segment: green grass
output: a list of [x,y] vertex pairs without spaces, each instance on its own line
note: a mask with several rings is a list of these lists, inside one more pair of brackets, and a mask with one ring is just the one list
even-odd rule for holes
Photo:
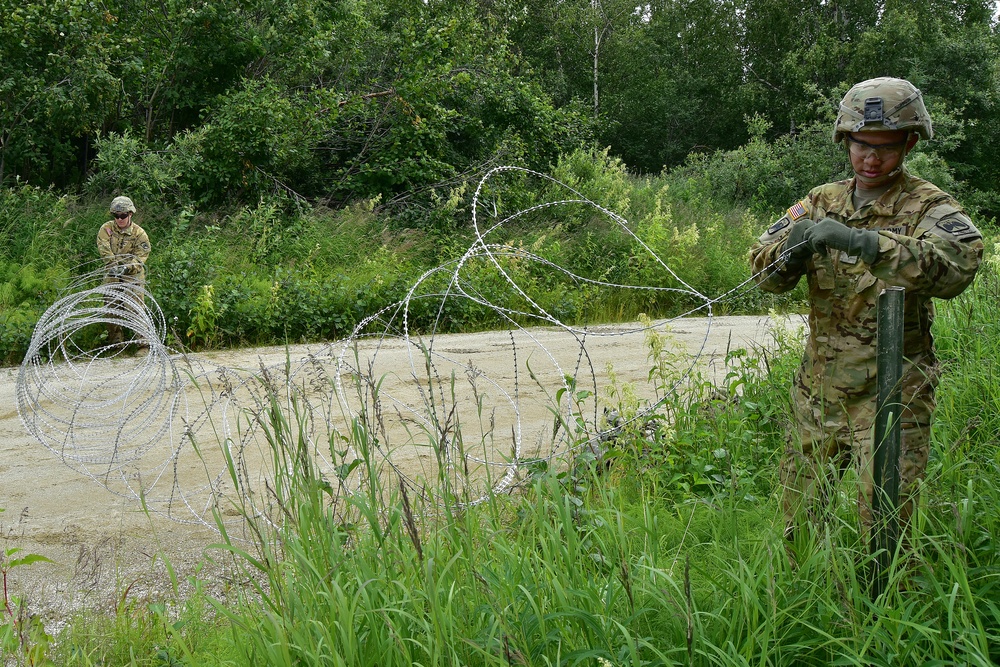
[[[885,595],[873,600],[869,584],[874,561],[858,537],[851,476],[837,487],[826,523],[800,532],[792,546],[782,536],[776,468],[789,418],[788,391],[801,351],[793,338],[779,337],[776,350],[732,350],[721,385],[697,376],[676,387],[681,367],[662,339],[650,337],[651,377],[664,401],[661,420],[639,425],[618,437],[608,471],[578,460],[533,471],[515,492],[474,507],[462,506],[446,489],[424,498],[386,475],[352,496],[339,495],[300,457],[302,416],[295,405],[273,404],[264,425],[277,471],[270,508],[275,525],[246,512],[251,543],[228,539],[216,558],[233,558],[235,585],[223,601],[204,594],[135,601],[123,591],[118,609],[82,614],[52,639],[25,620],[0,622],[0,645],[9,664],[110,665],[599,665],[811,665],[994,664],[1000,660],[1000,355],[1000,324],[995,314],[1000,291],[1000,252],[992,244],[976,284],[958,299],[941,304],[935,329],[942,369],[931,461],[907,553],[894,554]],[[163,228],[156,262],[162,282],[156,287],[183,338],[192,322],[203,322],[192,341],[209,345],[336,336],[381,303],[393,301],[435,257],[421,232],[392,231],[369,209],[320,213],[315,225],[298,219],[303,246],[292,244],[274,212],[265,205],[221,219],[150,217]],[[628,179],[610,169],[599,187],[628,211],[655,250],[708,293],[718,294],[745,272],[744,249],[762,222],[747,214],[721,214],[696,197],[671,201],[662,183]],[[32,190],[0,198],[0,226],[41,225],[23,244],[25,262],[3,256],[3,322],[26,322],[58,281],[56,268],[43,270],[55,247],[81,254],[99,220],[95,206]],[[624,235],[584,217],[569,216],[562,227],[511,227],[509,241],[587,277],[654,282],[656,267],[638,260]],[[508,256],[505,266],[532,294],[553,295],[544,304],[567,318],[616,319],[678,306],[629,293],[596,294]],[[510,290],[485,263],[470,263],[465,275],[484,295],[507,299]],[[262,268],[256,269],[209,235],[236,239],[244,228]],[[456,304],[444,328],[485,326],[475,305]],[[352,436],[367,468],[379,472],[365,436],[374,426],[358,421]],[[736,311],[793,305],[798,296],[773,304],[754,291],[730,307]],[[3,358],[12,361],[22,329],[0,329]],[[637,411],[625,387],[611,387],[622,415]],[[418,260],[400,265],[393,240],[406,239]],[[464,250],[463,237],[455,234],[447,251]],[[296,263],[281,254],[284,247],[298,248]],[[337,257],[348,257],[356,269],[348,273]],[[63,240],[55,221],[74,232]],[[416,317],[427,326],[437,310]],[[327,328],[305,326],[326,317]]]
[[[540,472],[513,493],[465,508],[438,495],[430,504],[390,482],[338,498],[295,453],[301,445],[293,412],[275,403],[268,426],[280,470],[273,496],[279,527],[251,520],[255,542],[228,542],[238,567],[235,599],[213,602],[212,612],[177,601],[183,623],[172,630],[155,608],[123,609],[105,621],[90,615],[58,638],[59,664],[412,665],[644,665],[812,665],[995,664],[1000,658],[1000,477],[995,432],[965,428],[966,415],[989,413],[991,395],[982,393],[980,375],[995,371],[1000,336],[974,346],[942,344],[942,356],[951,360],[944,380],[932,461],[911,537],[912,550],[893,557],[885,594],[875,599],[870,586],[874,558],[859,540],[850,475],[835,491],[827,522],[799,532],[794,545],[784,542],[774,467],[787,414],[787,387],[799,353],[793,340],[783,340],[775,352],[734,352],[728,360],[729,376],[720,388],[696,379],[665,404],[673,424],[619,439],[610,471],[586,465]],[[969,321],[991,326],[996,270],[987,265],[975,290],[943,310],[937,329],[939,339],[970,336]],[[668,388],[673,370],[666,362],[653,373]],[[956,370],[967,365],[980,371],[970,384]],[[953,428],[964,434],[961,442],[942,440]],[[365,452],[364,428],[356,428],[357,445]],[[163,662],[163,649],[178,662]]]

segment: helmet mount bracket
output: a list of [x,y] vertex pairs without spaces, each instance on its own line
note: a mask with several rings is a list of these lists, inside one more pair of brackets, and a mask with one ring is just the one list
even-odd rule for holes
[[883,123],[883,101],[881,97],[875,97],[871,98],[867,98],[864,103],[864,123]]

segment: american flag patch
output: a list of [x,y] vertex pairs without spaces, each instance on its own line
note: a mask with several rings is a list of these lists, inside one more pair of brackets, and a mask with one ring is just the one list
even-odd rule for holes
[[787,210],[788,216],[793,222],[807,216],[807,211],[801,200]]

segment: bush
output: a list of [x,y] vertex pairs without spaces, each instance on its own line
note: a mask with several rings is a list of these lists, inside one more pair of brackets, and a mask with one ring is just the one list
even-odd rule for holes
[[699,199],[712,202],[721,208],[746,207],[767,220],[803,197],[815,186],[849,177],[850,169],[843,148],[831,143],[829,123],[821,122],[807,125],[795,136],[783,135],[770,142],[764,138],[771,125],[758,115],[748,119],[748,129],[752,139],[745,145],[732,151],[718,151],[712,154],[692,154],[683,165],[667,173],[667,179],[674,187],[675,194],[683,200]]
[[96,136],[94,148],[97,152],[94,171],[88,179],[84,187],[84,192],[91,197],[107,199],[119,195],[128,195],[141,208],[175,207],[189,205],[190,198],[182,170],[171,149],[154,150],[129,131],[118,134],[114,133]]

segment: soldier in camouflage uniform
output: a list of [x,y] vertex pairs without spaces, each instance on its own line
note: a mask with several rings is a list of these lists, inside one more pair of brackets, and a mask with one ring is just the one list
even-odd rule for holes
[[856,84],[842,100],[832,139],[846,146],[855,177],[817,187],[776,221],[750,249],[752,272],[761,289],[778,294],[792,289],[805,274],[809,293],[809,331],[804,358],[793,382],[794,429],[781,463],[780,475],[784,490],[784,510],[790,535],[797,516],[804,508],[814,520],[823,507],[830,468],[841,474],[853,457],[859,480],[859,509],[864,531],[870,529],[873,486],[873,428],[876,400],[876,298],[888,285],[905,288],[900,471],[900,517],[904,527],[912,514],[916,492],[928,461],[930,425],[938,373],[931,333],[934,311],[933,298],[953,298],[971,284],[984,251],[981,235],[955,199],[927,181],[914,177],[902,166],[905,156],[919,140],[932,138],[932,127],[919,90],[905,80],[881,77]]
[[[114,219],[103,224],[97,235],[97,247],[105,266],[105,284],[123,283],[126,304],[141,311],[144,307],[145,262],[151,252],[148,234],[131,219],[136,209],[131,199],[120,195],[111,202],[110,211]],[[122,328],[119,324],[108,322],[108,345],[120,345],[123,341]],[[111,308],[120,307],[123,302],[116,297],[122,295],[116,290],[106,297],[107,305]],[[139,341],[140,351],[148,346],[147,341]]]

